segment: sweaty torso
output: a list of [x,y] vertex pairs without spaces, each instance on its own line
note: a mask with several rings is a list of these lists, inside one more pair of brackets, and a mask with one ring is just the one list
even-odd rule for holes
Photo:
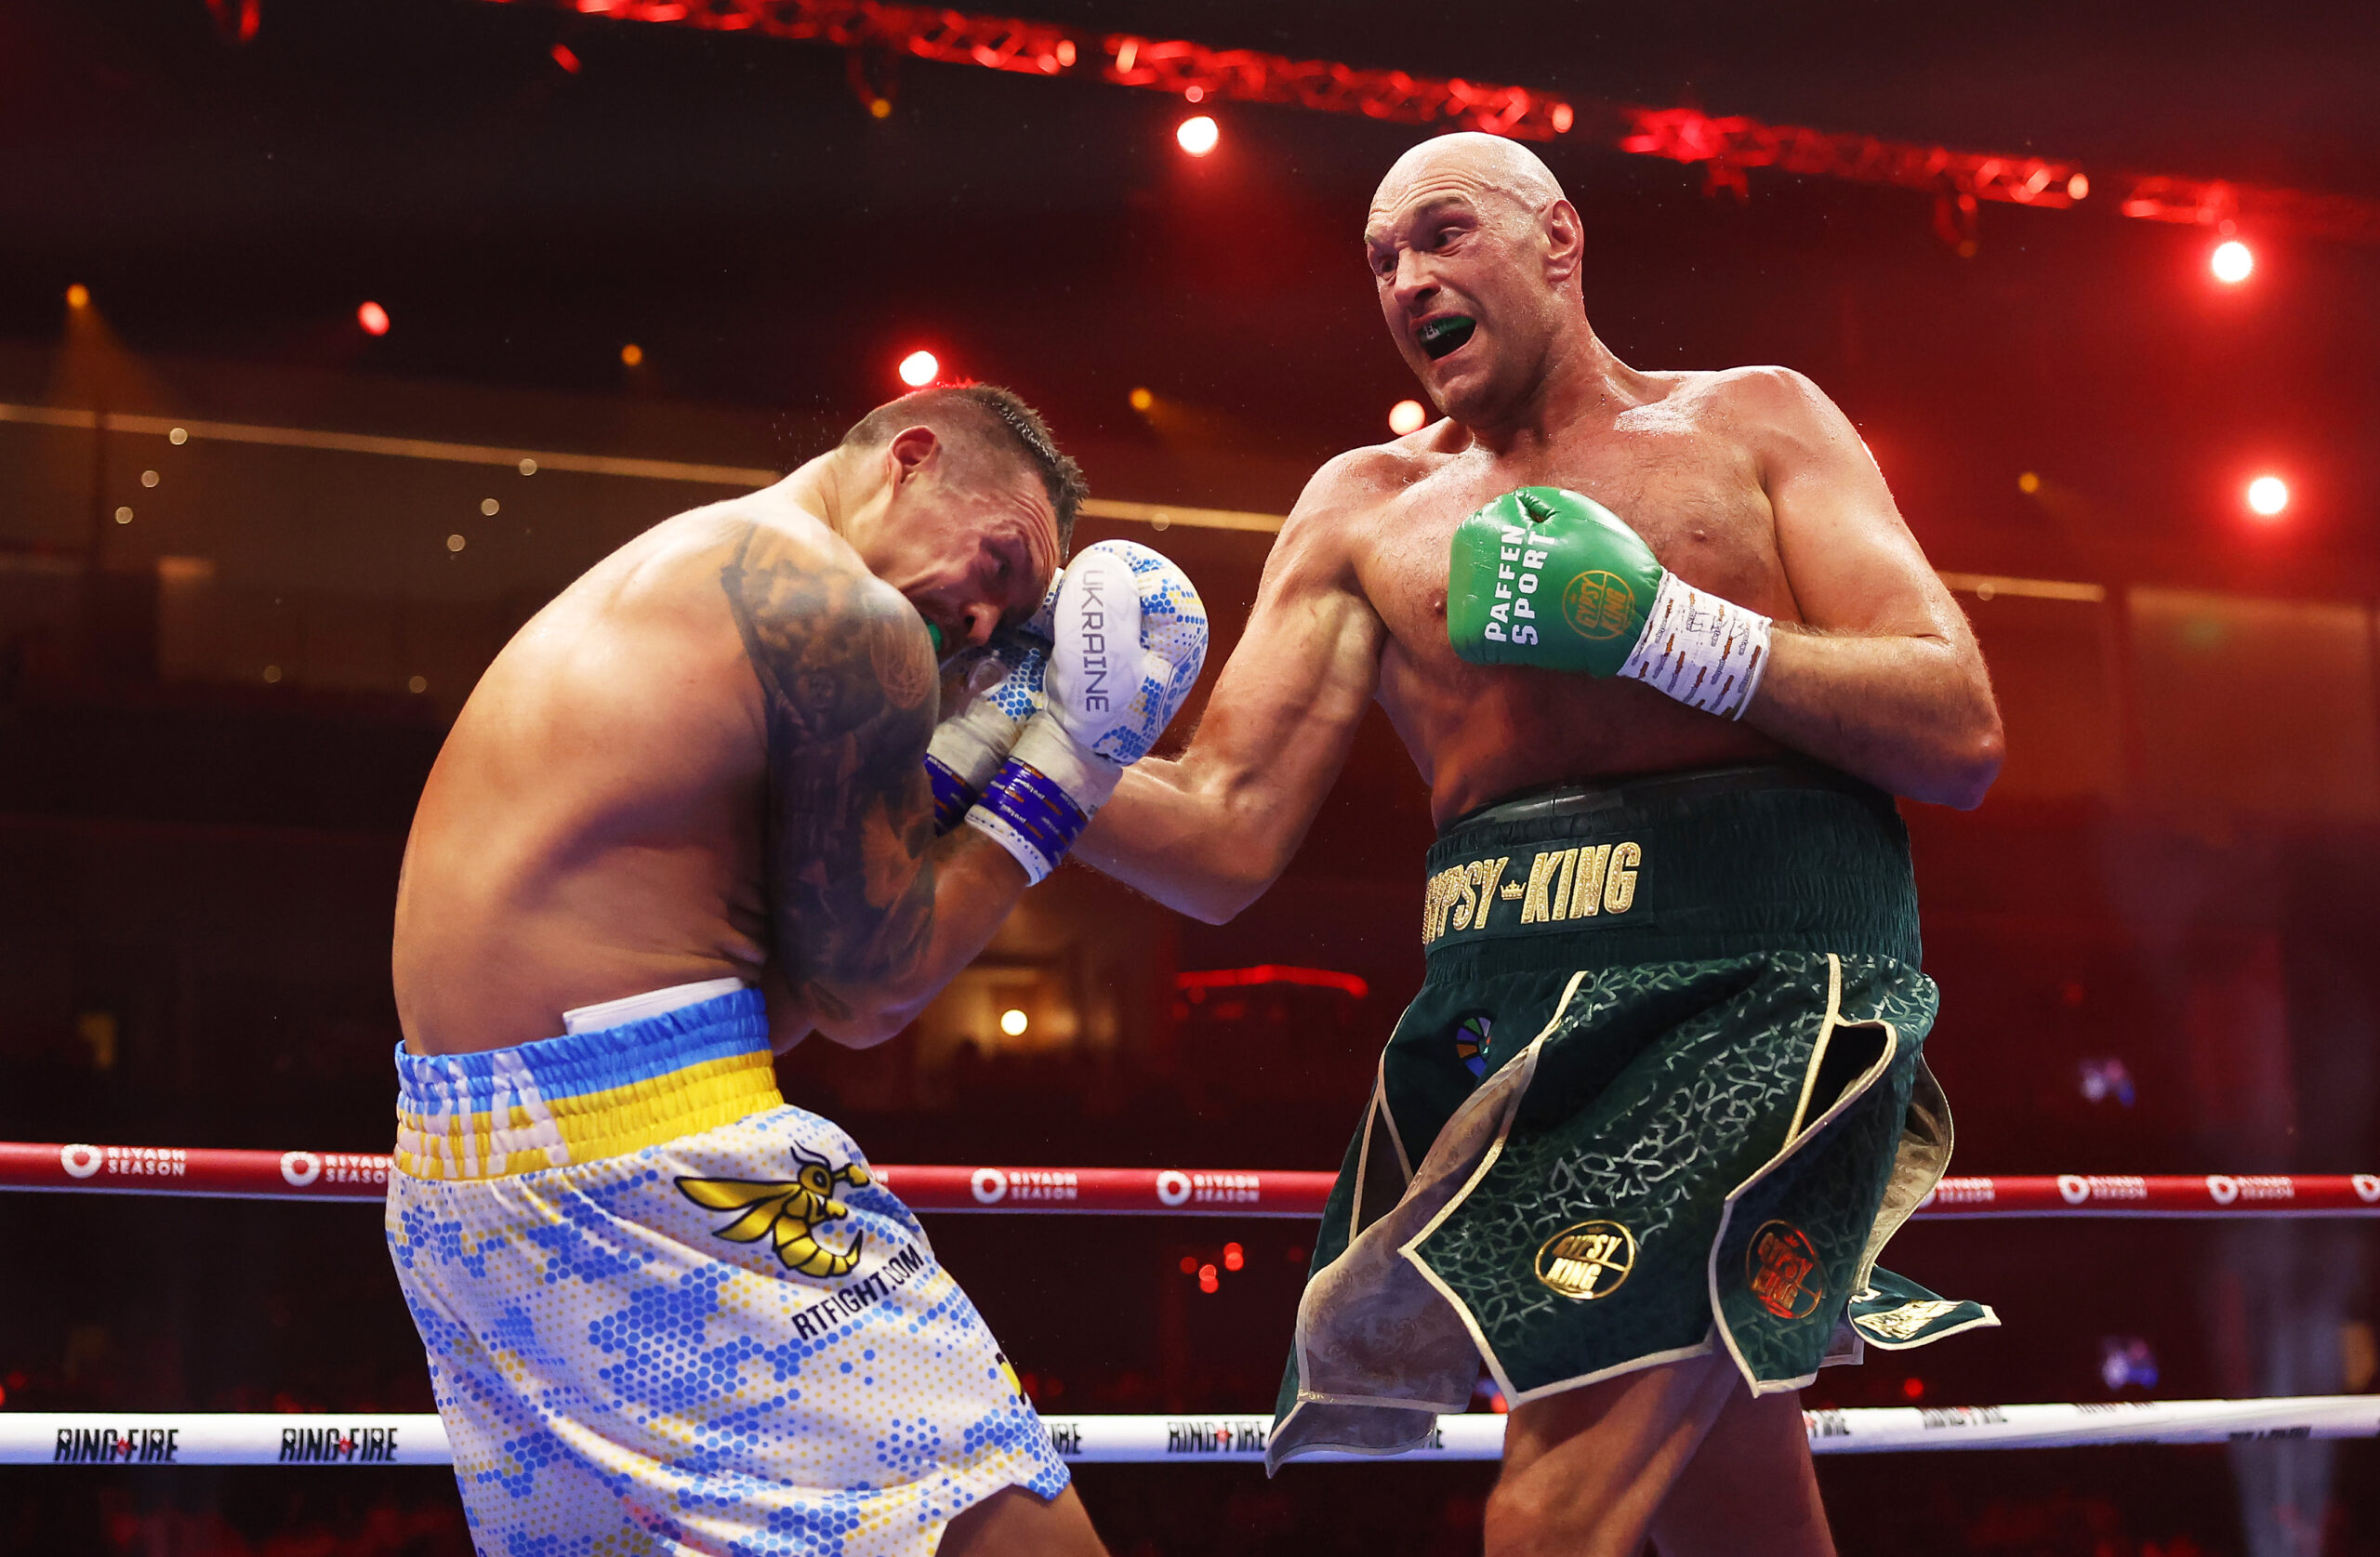
[[1474,666],[1457,658],[1447,640],[1446,588],[1450,535],[1461,518],[1498,495],[1524,485],[1567,487],[1595,498],[1638,531],[1664,565],[1691,582],[1778,620],[1800,620],[1782,565],[1753,429],[1743,423],[1733,374],[1646,374],[1652,399],[1606,402],[1527,453],[1496,455],[1447,422],[1348,462],[1349,501],[1329,510],[1343,530],[1354,579],[1386,630],[1377,696],[1432,789],[1434,817],[1441,825],[1482,804],[1554,783],[1605,779],[1761,758],[1782,749],[1751,729],[1688,709],[1642,684],[1534,669]]
[[768,943],[760,843],[767,760],[758,683],[720,582],[739,536],[756,521],[802,533],[803,543],[840,547],[815,521],[789,508],[746,500],[691,512],[656,527],[596,566],[538,614],[496,657],[471,695],[438,759],[416,813],[399,891],[392,958],[397,1003],[408,1046],[420,1053],[479,1050],[556,1036],[565,1009],[730,974],[758,981]]

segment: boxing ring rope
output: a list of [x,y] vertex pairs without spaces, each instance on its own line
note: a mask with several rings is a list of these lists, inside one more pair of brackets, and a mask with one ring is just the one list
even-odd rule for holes
[[[1319,1217],[1335,1176],[1328,1171],[870,1165],[879,1181],[918,1211],[1310,1218]],[[2193,1218],[2380,1216],[2380,1173],[2317,1175],[2014,1175],[1945,1177],[1920,1206],[1918,1218]],[[391,1159],[379,1154],[0,1142],[0,1191],[12,1190],[380,1203],[384,1198]]]
[[[2262,1399],[1839,1409],[1803,1413],[1814,1455],[2135,1444],[2205,1444],[2263,1438],[2380,1437],[2380,1395]],[[449,1446],[435,1415],[0,1412],[0,1464],[218,1465],[451,1465]],[[875,1165],[873,1172],[917,1211],[1316,1218],[1336,1175],[1310,1171]],[[1945,1177],[1915,1213],[1921,1218],[2190,1218],[2380,1216],[2380,1173],[2336,1175],[2053,1175]],[[379,1154],[0,1142],[0,1190],[375,1203],[384,1201],[391,1159]],[[1057,1450],[1072,1463],[1260,1463],[1272,1421],[1266,1417],[1044,1416]],[[1489,1461],[1501,1457],[1502,1415],[1443,1416],[1431,1443],[1401,1458]]]
[[[2199,1445],[2258,1439],[2380,1437],[2380,1395],[2265,1399],[1844,1409],[1804,1412],[1810,1448],[1815,1455],[2065,1447],[2125,1444]],[[352,1415],[0,1412],[0,1465],[449,1466],[448,1443],[436,1415]],[[1071,1464],[1260,1463],[1263,1457],[1272,1418],[1253,1416],[1116,1416],[1043,1417],[1054,1446]],[[1397,1458],[1442,1461],[1484,1461],[1501,1458],[1505,1416],[1480,1413],[1441,1417],[1430,1443]],[[1312,1459],[1348,1463],[1367,1457],[1329,1453]]]

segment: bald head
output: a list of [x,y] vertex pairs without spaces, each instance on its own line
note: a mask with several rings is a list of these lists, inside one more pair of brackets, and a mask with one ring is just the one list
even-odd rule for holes
[[1520,143],[1505,138],[1476,132],[1462,132],[1433,138],[1411,148],[1396,161],[1382,180],[1372,201],[1369,217],[1376,223],[1416,200],[1443,192],[1482,197],[1503,197],[1532,214],[1565,197],[1561,186],[1540,159]]
[[1459,133],[1427,139],[1400,157],[1379,186],[1365,224],[1365,247],[1385,320],[1403,356],[1443,412],[1473,429],[1522,416],[1552,371],[1594,347],[1581,305],[1583,234],[1578,216],[1549,169],[1534,153],[1511,139],[1479,133]]

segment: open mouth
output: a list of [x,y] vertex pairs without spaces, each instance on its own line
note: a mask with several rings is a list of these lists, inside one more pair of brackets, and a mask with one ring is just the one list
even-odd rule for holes
[[1456,315],[1435,318],[1424,322],[1415,327],[1413,333],[1417,344],[1432,361],[1440,360],[1459,349],[1470,339],[1477,325],[1472,317]]

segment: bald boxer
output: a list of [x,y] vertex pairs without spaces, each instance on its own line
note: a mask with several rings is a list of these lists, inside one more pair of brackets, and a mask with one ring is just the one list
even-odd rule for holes
[[[430,1363],[476,1547],[483,1553],[830,1551],[863,1557],[1102,1551],[1064,1469],[981,1317],[936,1260],[922,1230],[840,1129],[779,1097],[770,1061],[811,1032],[855,1047],[893,1035],[974,955],[1162,729],[1197,673],[1205,624],[1186,579],[1147,548],[1112,541],[1088,549],[1051,588],[1084,486],[1037,416],[1008,391],[977,386],[927,390],[889,404],[776,486],[666,521],[602,561],[533,618],[490,665],[437,759],[408,843],[396,911],[393,970],[404,1040],[388,1240]],[[953,743],[935,735],[943,669],[967,671]],[[1016,667],[1006,680],[972,675],[989,653]]]
[[1465,1408],[1483,1365],[1512,1403],[1503,1473],[1486,1512],[1488,1552],[1633,1555],[1831,1552],[1794,1392],[1826,1362],[1995,1321],[1876,1267],[1875,1255],[1948,1161],[1949,1115],[1920,1056],[1936,1002],[1921,961],[1907,842],[1890,796],[1963,807],[1977,804],[2000,765],[2002,731],[1977,647],[1849,422],[1808,379],[1783,368],[1645,373],[1619,361],[1583,310],[1581,221],[1542,163],[1510,140],[1459,133],[1415,147],[1381,183],[1362,236],[1386,326],[1443,417],[1405,438],[1336,457],[1311,481],[1276,542],[1249,626],[1184,755],[1135,768],[1084,844],[1087,859],[1183,911],[1220,923],[1258,897],[1287,864],[1342,766],[1367,703],[1379,700],[1430,787],[1438,831],[1416,905],[1428,973],[1391,1039],[1318,1238],[1270,1451],[1273,1463],[1321,1449],[1392,1452],[1421,1442],[1434,1413]]

